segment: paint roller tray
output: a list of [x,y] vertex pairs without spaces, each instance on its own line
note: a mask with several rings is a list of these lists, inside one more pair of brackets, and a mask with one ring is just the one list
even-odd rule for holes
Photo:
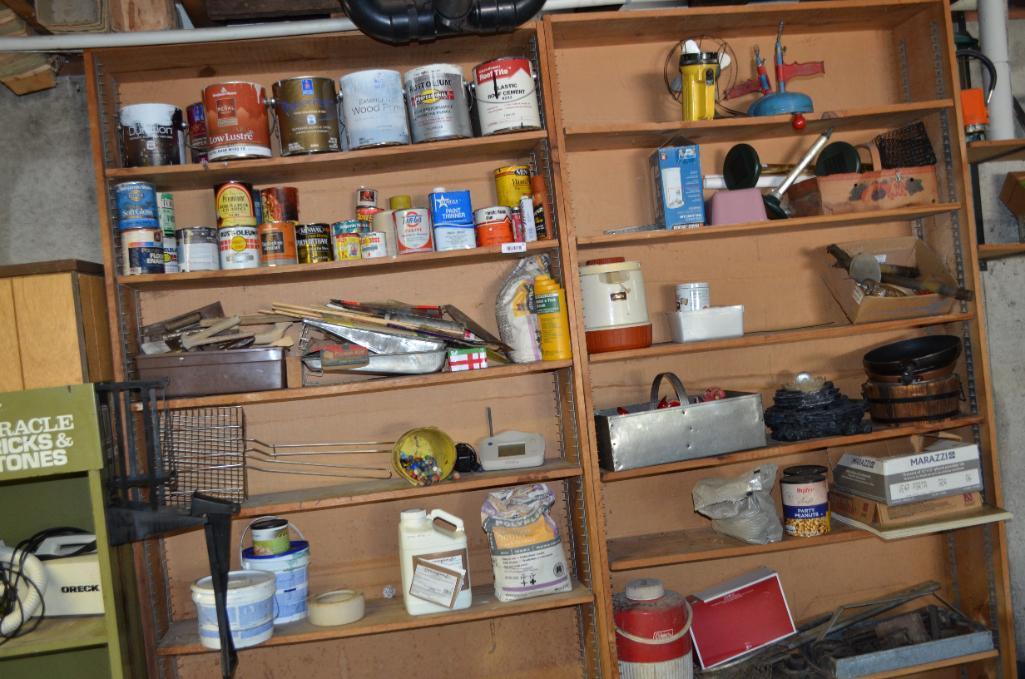
[[199,396],[283,389],[286,385],[286,372],[283,347],[269,347],[162,354],[136,356],[136,362],[140,380],[169,379],[166,393],[167,397]]

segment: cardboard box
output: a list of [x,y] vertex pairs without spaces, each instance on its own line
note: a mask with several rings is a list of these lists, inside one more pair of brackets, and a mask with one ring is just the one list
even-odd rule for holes
[[848,452],[840,457],[832,471],[834,491],[876,501],[893,506],[975,491],[983,490],[979,449],[977,445],[943,441],[920,452],[915,451],[891,455],[867,455]]
[[951,518],[979,509],[983,506],[982,494],[978,491],[951,495],[940,498],[896,506],[891,506],[872,500],[834,491],[830,493],[830,511],[836,515],[847,517],[878,528],[889,528],[905,526],[924,521]]
[[655,188],[655,213],[659,225],[666,229],[688,228],[705,224],[705,208],[699,146],[682,142],[677,145],[667,146],[657,149],[650,157],[650,166]]
[[[841,307],[850,321],[855,324],[947,314],[953,307],[956,300],[933,293],[901,297],[883,297],[867,296],[845,270],[830,266],[822,276],[831,294]],[[851,256],[864,253],[872,253],[880,262],[918,267],[924,277],[932,278],[956,287],[957,283],[938,255],[921,240],[911,236],[847,242],[837,244]],[[834,261],[828,254],[822,254],[830,265]]]
[[794,184],[787,193],[790,208],[796,216],[813,216],[896,209],[910,206],[934,204],[938,201],[938,188],[935,166],[922,166],[855,173],[845,173],[813,178]]
[[1008,172],[999,195],[1001,201],[1017,218],[1025,218],[1025,172]]
[[686,597],[692,608],[692,626],[690,632],[698,659],[703,669],[712,668],[790,636],[797,632],[777,573],[763,566],[753,571]]

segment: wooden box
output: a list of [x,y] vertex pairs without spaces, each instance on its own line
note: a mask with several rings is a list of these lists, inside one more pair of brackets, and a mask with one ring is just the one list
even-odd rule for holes
[[790,206],[796,216],[811,216],[879,210],[888,210],[936,203],[938,194],[936,171],[933,165],[857,173],[846,173],[813,178],[795,184],[787,193]]

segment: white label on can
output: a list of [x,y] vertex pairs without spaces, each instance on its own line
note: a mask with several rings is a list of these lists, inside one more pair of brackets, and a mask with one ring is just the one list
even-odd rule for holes
[[399,253],[433,251],[432,231],[427,210],[416,208],[395,211],[396,237]]
[[361,235],[361,250],[363,259],[367,259],[383,257],[387,256],[386,235],[382,232],[369,232]]
[[339,79],[345,136],[350,150],[376,146],[411,143],[403,95],[401,75],[397,71],[383,70],[368,70],[349,74]]
[[440,227],[434,229],[435,248],[439,251],[444,251],[464,249],[472,249],[476,247],[476,235],[473,226],[467,227]]
[[487,135],[505,131],[537,129],[541,127],[540,113],[531,63],[526,57],[509,57],[486,62],[474,68],[476,106],[482,134]]
[[184,243],[179,243],[179,268],[181,272],[219,270],[219,260],[218,245],[214,243],[199,242],[195,243]]

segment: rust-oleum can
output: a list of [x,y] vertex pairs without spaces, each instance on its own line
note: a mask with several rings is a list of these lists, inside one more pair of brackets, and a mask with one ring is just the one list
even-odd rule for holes
[[432,64],[408,70],[403,76],[413,139],[415,143],[472,137],[473,133],[470,118],[465,84],[461,67],[451,64]]
[[228,270],[233,269],[248,269],[260,267],[260,249],[257,228],[253,226],[232,226],[222,228],[218,230],[220,268]]
[[309,264],[332,261],[331,228],[328,224],[322,223],[300,224],[295,225],[297,256],[299,264]]
[[252,184],[239,181],[229,181],[218,185],[214,188],[217,219],[217,226],[221,228],[231,226],[256,226],[257,220]]
[[277,81],[272,87],[274,108],[279,129],[282,156],[328,152],[340,150],[337,99],[334,82],[331,78],[300,76]]

